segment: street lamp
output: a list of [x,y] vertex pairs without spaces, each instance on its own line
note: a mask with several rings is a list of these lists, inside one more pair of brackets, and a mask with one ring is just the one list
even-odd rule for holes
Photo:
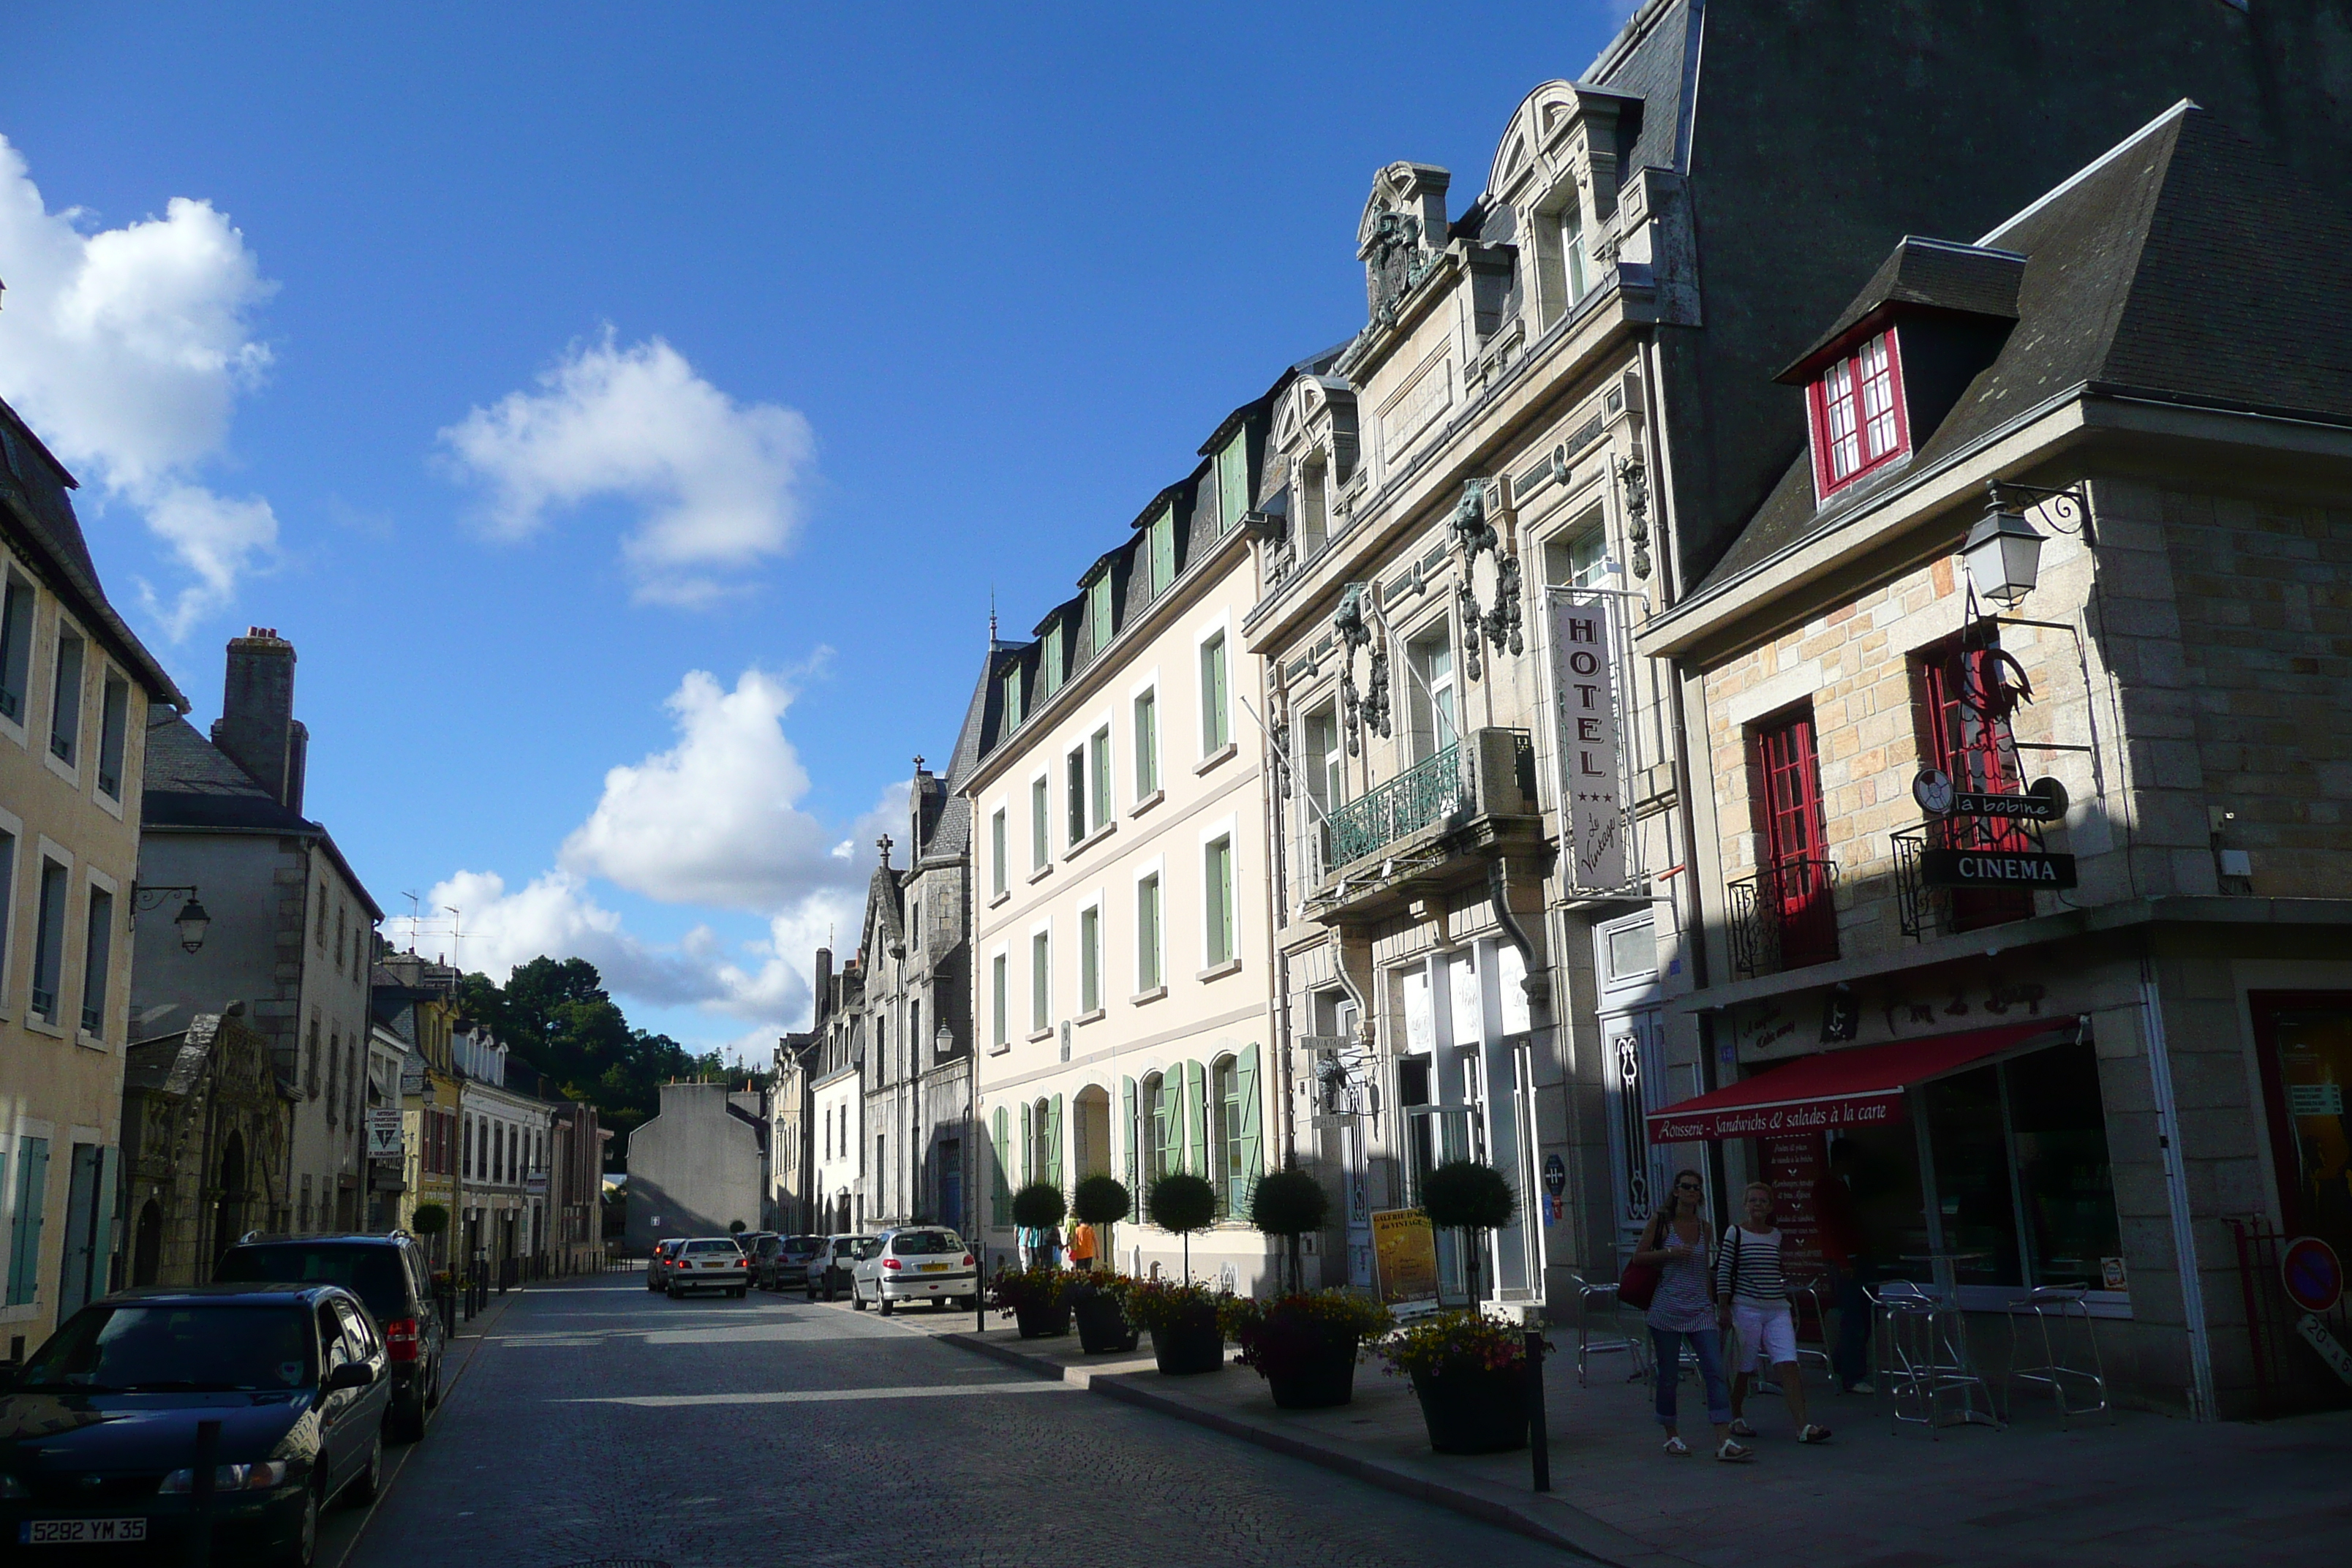
[[174,894],[185,894],[185,900],[173,921],[184,951],[193,955],[203,946],[210,922],[210,916],[197,899],[197,888],[193,885],[147,887],[133,883],[131,912],[135,922],[136,914],[161,908]]
[[1997,499],[1970,531],[1959,552],[1977,597],[2012,609],[2035,587],[2043,537],[2021,512],[2003,510]]

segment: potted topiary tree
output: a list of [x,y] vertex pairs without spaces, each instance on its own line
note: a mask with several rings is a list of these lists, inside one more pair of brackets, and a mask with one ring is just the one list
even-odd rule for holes
[[1343,1290],[1286,1293],[1265,1302],[1249,1298],[1231,1298],[1221,1306],[1221,1326],[1243,1348],[1239,1360],[1265,1378],[1276,1405],[1285,1408],[1320,1408],[1349,1403],[1360,1347],[1364,1340],[1384,1331],[1392,1322],[1388,1310],[1375,1300]]
[[[1067,1292],[1084,1352],[1092,1354],[1134,1350],[1139,1331],[1126,1320],[1121,1292],[1082,1272],[1073,1277]],[[1109,1175],[1097,1173],[1082,1179],[1075,1191],[1072,1211],[1077,1220],[1097,1229],[1098,1268],[1108,1269],[1111,1259],[1110,1227],[1128,1214],[1131,1200],[1127,1186]]]
[[1013,1214],[1015,1225],[1024,1229],[1044,1231],[1059,1226],[1067,1212],[1066,1198],[1057,1186],[1046,1182],[1034,1182],[1022,1187],[1013,1196]]
[[1160,1228],[1181,1236],[1184,1247],[1185,1280],[1181,1287],[1156,1281],[1137,1281],[1125,1291],[1128,1319],[1151,1331],[1160,1372],[1178,1375],[1214,1371],[1223,1364],[1223,1339],[1217,1315],[1217,1297],[1206,1287],[1192,1284],[1189,1266],[1189,1235],[1213,1223],[1217,1205],[1215,1187],[1202,1176],[1179,1171],[1157,1177],[1146,1193],[1146,1216]]
[[445,1233],[448,1227],[449,1213],[446,1206],[436,1202],[426,1201],[416,1204],[411,1214],[410,1227],[413,1233],[420,1237],[428,1237]]
[[1468,1304],[1475,1310],[1478,1302],[1482,1234],[1508,1225],[1517,1211],[1517,1196],[1503,1175],[1488,1165],[1468,1159],[1457,1159],[1434,1167],[1423,1179],[1422,1208],[1434,1226],[1464,1232]]
[[1320,1229],[1329,1210],[1328,1195],[1318,1180],[1294,1164],[1259,1179],[1252,1194],[1249,1220],[1260,1233],[1286,1240],[1291,1291],[1304,1291],[1301,1238],[1305,1233]]
[[1520,1329],[1472,1310],[1440,1312],[1415,1321],[1383,1342],[1378,1349],[1392,1373],[1409,1376],[1421,1406],[1431,1446],[1439,1453],[1475,1454],[1507,1451],[1525,1446],[1528,1429],[1525,1337]]

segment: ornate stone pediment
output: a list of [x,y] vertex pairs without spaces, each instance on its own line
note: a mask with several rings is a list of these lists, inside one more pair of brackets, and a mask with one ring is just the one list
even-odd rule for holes
[[1438,166],[1402,162],[1386,166],[1377,174],[1359,226],[1359,255],[1366,268],[1369,313],[1375,319],[1425,275],[1446,243],[1445,195],[1451,173]]

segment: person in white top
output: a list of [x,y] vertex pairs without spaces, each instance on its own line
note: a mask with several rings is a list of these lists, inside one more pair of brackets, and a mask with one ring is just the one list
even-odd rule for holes
[[1832,1436],[1828,1428],[1810,1424],[1796,1350],[1792,1306],[1787,1289],[1780,1257],[1782,1235],[1773,1224],[1775,1194],[1769,1184],[1757,1181],[1745,1189],[1743,1221],[1726,1231],[1716,1266],[1716,1292],[1719,1321],[1737,1331],[1738,1348],[1731,1387],[1732,1434],[1750,1437],[1757,1434],[1741,1414],[1751,1382],[1768,1364],[1775,1374],[1802,1444],[1822,1444]]

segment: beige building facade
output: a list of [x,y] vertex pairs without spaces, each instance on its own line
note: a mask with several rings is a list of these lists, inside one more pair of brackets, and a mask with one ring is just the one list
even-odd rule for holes
[[[9,407],[0,404],[0,1341],[37,1345],[64,1315],[113,1286],[121,1230],[120,1131],[131,983],[131,921],[137,906],[142,752],[150,706],[163,713],[186,701],[108,603],[66,492],[75,482]],[[184,894],[145,920],[172,937]]]
[[1143,1221],[1143,1195],[1157,1174],[1181,1170],[1207,1177],[1220,1191],[1220,1220],[1190,1242],[1191,1273],[1247,1294],[1271,1283],[1272,1255],[1245,1220],[1255,1178],[1279,1163],[1279,1105],[1267,1092],[1281,1074],[1270,1031],[1271,952],[1262,890],[1271,874],[1262,683],[1241,642],[1241,624],[1256,595],[1255,480],[1264,459],[1267,404],[1263,398],[1231,415],[1212,436],[1195,472],[1153,499],[1124,545],[1097,560],[1028,643],[998,645],[979,760],[966,785],[973,827],[973,1002],[986,1243],[992,1260],[1014,1250],[1010,1194],[1035,1181],[1070,1191],[1087,1174],[1116,1175],[1135,1197],[1129,1223],[1117,1228],[1115,1266],[1127,1272],[1181,1274],[1184,1245]]

